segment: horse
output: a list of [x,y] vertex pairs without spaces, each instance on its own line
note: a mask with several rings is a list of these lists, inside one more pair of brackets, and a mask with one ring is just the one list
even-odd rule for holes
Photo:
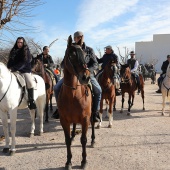
[[[103,72],[99,75],[98,81],[102,89],[102,94],[100,104],[100,115],[101,123],[100,121],[97,127],[100,128],[101,126],[102,121],[103,107],[103,101],[105,98],[106,102],[106,105],[109,105],[109,123],[108,127],[110,128],[112,127],[113,115],[113,106],[115,111],[116,110],[115,106],[116,102],[116,96],[115,92],[114,77],[115,67],[116,63],[112,60],[110,60],[105,67]],[[108,114],[108,108],[107,110],[107,116]]]
[[144,82],[147,78],[151,78],[151,84],[155,84],[156,78],[156,71],[153,69],[148,69],[143,65],[141,63],[140,68],[141,66],[141,72],[143,76],[144,80]]
[[48,70],[47,72],[45,68],[44,70],[44,66],[42,62],[43,61],[41,61],[38,59],[34,59],[35,61],[33,62],[35,62],[33,66],[32,70],[34,73],[39,75],[44,79],[46,91],[46,98],[45,113],[46,113],[45,116],[45,122],[48,122],[48,118],[49,118],[48,114],[49,108],[49,102],[50,104],[50,108],[51,112],[53,110],[52,103],[52,97],[54,92],[53,89],[54,84],[51,76],[49,72],[48,74]]
[[[68,38],[68,42],[65,54],[64,61],[64,78],[63,83],[58,99],[57,103],[60,116],[60,122],[64,131],[65,136],[65,140],[67,148],[67,161],[65,167],[67,169],[71,169],[72,164],[71,161],[72,156],[71,149],[71,144],[74,139],[75,135],[76,124],[81,124],[82,128],[81,142],[82,146],[82,155],[81,168],[85,168],[87,164],[86,156],[87,130],[91,120],[92,128],[92,139],[91,144],[93,148],[95,141],[94,126],[95,122],[89,118],[91,118],[92,104],[92,96],[89,86],[88,88],[88,84],[90,77],[90,72],[86,65],[85,58],[85,54],[81,48],[80,44],[82,44],[82,39],[77,45],[72,43],[72,39],[71,34]],[[70,125],[73,124],[73,129],[70,137]],[[93,120],[93,115],[92,118]]]
[[[170,92],[169,94],[170,86],[170,63],[167,68],[166,75],[162,82],[161,88],[162,96],[162,101],[163,99],[162,106],[162,114],[164,117],[165,105],[165,98],[167,97],[169,101],[170,99]],[[169,115],[170,117],[170,112]]]
[[[128,64],[124,64],[126,65],[121,65],[120,74],[121,78],[120,89],[121,87],[122,97],[122,102],[121,111],[119,112],[123,113],[124,103],[125,92],[127,92],[129,96],[128,101],[128,111],[127,115],[130,115],[130,110],[133,105],[134,102],[135,92],[137,89],[137,84],[134,76],[130,69]],[[140,83],[140,87],[141,95],[143,102],[143,110],[145,110],[144,103],[144,82],[143,78],[141,74],[139,74]],[[131,100],[132,97],[132,102]]]
[[[15,138],[16,128],[17,110],[20,109],[24,109],[28,107],[27,99],[26,98],[26,94],[24,98],[23,95],[23,89],[19,84],[17,79],[15,75],[11,72],[8,69],[4,64],[0,62],[0,116],[2,121],[3,129],[5,137],[5,146],[3,150],[4,153],[8,153],[12,155],[16,152],[15,145],[16,145]],[[34,83],[34,98],[40,118],[40,136],[43,132],[43,114],[45,103],[45,97],[46,99],[45,90],[45,85],[43,80],[40,76],[36,75],[33,75]],[[35,110],[29,110],[31,117],[32,125],[31,123],[31,128],[30,137],[34,135],[35,125]],[[9,112],[10,120],[10,130],[12,138],[11,149],[8,148],[10,148],[9,144],[10,144],[9,134],[8,127],[8,114]]]

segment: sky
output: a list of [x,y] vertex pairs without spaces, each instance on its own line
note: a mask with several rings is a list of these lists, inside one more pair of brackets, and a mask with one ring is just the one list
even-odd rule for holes
[[34,17],[30,19],[29,23],[37,29],[36,33],[29,32],[29,35],[19,35],[22,36],[30,36],[34,38],[36,42],[40,42],[43,46],[47,45],[48,46],[54,39],[59,38],[50,49],[50,53],[53,58],[59,57],[63,58],[67,44],[66,40],[69,35],[73,35],[75,31],[81,31],[84,33],[84,37],[86,45],[92,47],[99,58],[98,48],[102,52],[100,53],[104,54],[104,47],[108,45],[112,46],[116,54],[119,54],[117,48],[118,46],[122,55],[125,55],[126,50],[135,50],[135,42],[146,41],[152,41],[153,34],[170,34],[170,1],[168,0],[97,0],[44,0],[44,4],[38,7],[33,10]]

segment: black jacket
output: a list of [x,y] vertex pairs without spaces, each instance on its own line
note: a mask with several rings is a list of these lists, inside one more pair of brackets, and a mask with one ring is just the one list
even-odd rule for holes
[[31,56],[30,52],[28,48],[24,54],[23,49],[12,49],[10,53],[8,62],[7,63],[7,68],[11,69],[11,71],[20,71],[22,73],[29,73],[31,72],[31,68],[32,54]]
[[51,56],[49,55],[47,55],[46,59],[43,54],[42,52],[41,54],[37,56],[37,59],[41,60],[43,63],[43,64],[47,64],[47,68],[53,67],[54,65],[54,63]]
[[163,62],[161,69],[162,70],[162,74],[165,74],[167,70],[168,64],[169,66],[169,61],[167,60]]
[[88,68],[92,76],[93,75],[94,77],[94,69],[95,71],[98,67],[97,57],[96,56],[93,49],[90,47],[89,47],[85,45],[87,44],[83,43],[82,48],[83,50],[86,54],[85,60]]
[[104,68],[110,60],[114,60],[118,65],[118,56],[116,54],[112,53],[110,54],[104,54],[102,58],[99,59],[98,57],[97,60],[99,64],[102,63],[102,66],[101,66],[103,70]]

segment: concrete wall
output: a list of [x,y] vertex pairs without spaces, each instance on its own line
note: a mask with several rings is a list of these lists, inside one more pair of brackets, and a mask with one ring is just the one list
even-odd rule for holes
[[157,72],[161,72],[161,68],[163,61],[165,61],[168,54],[170,54],[170,34],[156,34],[154,35],[153,36],[153,41],[143,42],[136,42],[135,45],[135,49],[136,57],[139,61],[139,62],[143,64],[147,63],[151,63],[152,62],[156,64],[155,67],[157,71]]

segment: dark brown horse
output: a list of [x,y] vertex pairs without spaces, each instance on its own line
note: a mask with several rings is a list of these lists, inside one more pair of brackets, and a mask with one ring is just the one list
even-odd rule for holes
[[32,73],[33,72],[39,75],[44,79],[46,90],[46,100],[45,113],[46,111],[45,117],[45,121],[48,122],[48,114],[49,102],[50,104],[50,110],[53,110],[52,105],[53,88],[54,85],[53,84],[53,79],[51,75],[50,76],[50,72],[49,74],[44,67],[43,63],[41,63],[43,62],[37,59],[34,60],[36,60],[34,65],[32,69]]
[[[82,128],[81,142],[82,146],[82,160],[81,164],[82,168],[85,168],[87,163],[86,158],[86,153],[87,133],[88,127],[90,123],[91,112],[92,102],[92,97],[91,92],[88,86],[87,85],[90,78],[90,73],[87,67],[85,60],[85,54],[81,48],[81,46],[79,45],[72,44],[72,40],[71,36],[69,36],[68,41],[68,43],[65,55],[64,62],[64,82],[60,92],[59,97],[57,102],[60,115],[60,121],[64,131],[65,136],[65,140],[67,147],[67,156],[66,169],[71,169],[72,164],[71,161],[72,156],[71,149],[71,143],[75,136],[75,132],[76,124],[81,124]],[[94,143],[94,138],[95,140],[94,131],[94,123],[92,123],[92,146]],[[70,125],[73,124],[73,128],[72,135],[70,135]],[[78,43],[82,45],[82,42]]]
[[[137,84],[135,78],[135,77],[131,71],[128,64],[124,64],[126,65],[121,65],[120,75],[121,77],[121,83],[120,85],[122,93],[122,103],[121,114],[123,111],[124,105],[124,101],[125,93],[126,91],[129,95],[128,102],[128,111],[127,115],[130,115],[130,110],[133,105],[134,102],[135,92],[137,89]],[[145,110],[144,103],[144,82],[143,78],[141,74],[139,74],[140,82],[140,87],[141,95],[143,102],[143,110]]]
[[114,81],[114,77],[115,67],[116,63],[114,61],[110,61],[105,67],[103,73],[99,76],[99,80],[98,80],[100,85],[102,89],[102,95],[100,105],[100,115],[101,123],[100,121],[97,127],[100,128],[101,126],[103,110],[103,102],[104,98],[106,100],[106,104],[109,105],[109,110],[106,111],[109,112],[109,123],[108,127],[110,128],[112,127],[113,115],[113,106],[115,111],[116,109],[115,110],[116,99],[115,88]]

